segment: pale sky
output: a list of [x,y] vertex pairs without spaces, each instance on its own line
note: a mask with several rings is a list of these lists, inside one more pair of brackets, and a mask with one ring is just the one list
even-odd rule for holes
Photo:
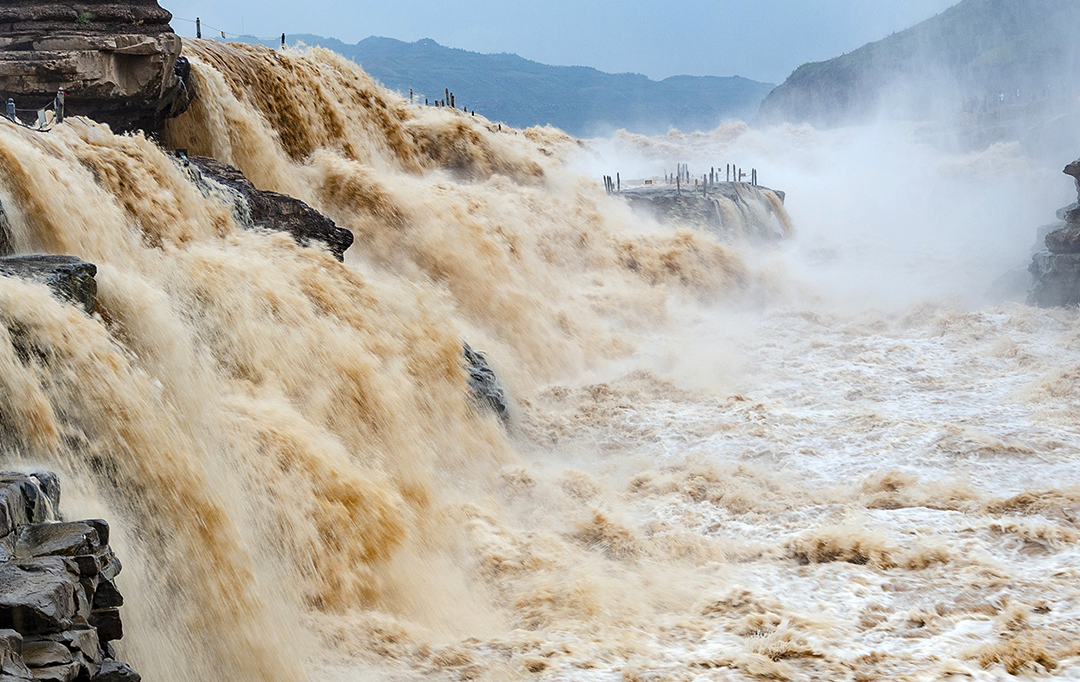
[[158,0],[174,14],[173,29],[182,36],[195,36],[194,24],[179,19],[201,18],[204,24],[229,32],[269,37],[287,33],[309,33],[353,43],[374,34],[410,42],[429,37],[442,44],[477,52],[510,52],[546,64],[591,66],[607,72],[636,72],[658,79],[677,74],[726,76],[735,75],[779,84],[801,63],[831,58],[931,17],[958,0],[715,0],[691,1],[625,0],[618,2],[587,0],[548,0],[511,3],[488,0],[233,0]]

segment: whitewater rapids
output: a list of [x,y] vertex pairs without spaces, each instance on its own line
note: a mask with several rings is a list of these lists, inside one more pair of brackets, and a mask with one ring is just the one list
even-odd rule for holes
[[[807,128],[760,133],[726,125],[704,137],[621,138],[583,145],[552,129],[510,130],[457,111],[412,106],[337,55],[188,41],[199,96],[190,112],[169,123],[159,143],[236,164],[257,186],[302,198],[357,236],[344,265],[283,235],[243,231],[220,202],[201,193],[170,153],[140,136],[122,137],[77,118],[46,136],[0,125],[0,196],[17,250],[75,254],[99,265],[99,312],[89,317],[32,284],[0,278],[0,306],[9,334],[21,334],[43,352],[27,357],[0,343],[0,424],[5,466],[49,466],[64,477],[66,516],[109,518],[120,558],[126,632],[119,653],[149,680],[447,680],[1004,679],[1014,675],[1080,679],[1080,437],[1080,329],[1077,311],[1040,311],[1006,299],[963,300],[1024,259],[1040,216],[1063,204],[1052,182],[1010,147],[935,163],[933,175],[873,197],[859,140],[824,138]],[[596,165],[674,163],[703,152],[763,156],[788,194],[797,233],[790,246],[763,249],[641,219],[599,187]],[[516,399],[513,431],[471,408],[460,358],[462,340],[487,351]],[[848,151],[839,171],[816,156],[832,143]],[[910,162],[877,160],[878,173],[894,179]],[[1003,165],[1025,180],[1002,186],[993,179]]]

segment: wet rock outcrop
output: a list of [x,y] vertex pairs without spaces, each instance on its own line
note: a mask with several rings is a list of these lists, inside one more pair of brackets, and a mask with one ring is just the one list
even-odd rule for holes
[[647,215],[661,222],[678,222],[704,228],[724,239],[748,239],[756,241],[771,241],[788,237],[792,230],[790,220],[783,207],[785,192],[740,182],[725,182],[711,185],[705,190],[684,187],[680,189],[669,185],[637,187],[623,190],[620,195],[636,211]]
[[1080,159],[1065,166],[1064,173],[1073,177],[1077,188],[1078,201],[1057,211],[1057,217],[1065,223],[1047,233],[1044,240],[1046,248],[1035,254],[1029,268],[1034,278],[1034,283],[1028,294],[1028,303],[1045,307],[1080,305]]
[[122,567],[109,545],[109,525],[103,520],[65,522],[59,519],[60,482],[50,471],[25,474],[0,472],[0,682],[99,682],[140,681],[140,676],[127,665],[115,660],[111,643],[124,635],[119,611],[124,601],[114,582]]
[[205,180],[207,178],[231,191],[233,204],[239,204],[234,211],[239,221],[249,226],[290,233],[299,245],[307,246],[314,242],[323,243],[341,262],[345,251],[355,239],[350,231],[336,226],[334,222],[300,200],[276,192],[261,190],[248,180],[239,169],[209,157],[192,156],[187,158],[194,180],[207,191]]
[[13,97],[17,107],[27,111],[19,116],[28,122],[35,117],[34,110],[48,106],[62,87],[66,93],[66,115],[82,115],[110,125],[114,131],[156,131],[166,118],[183,113],[191,100],[186,60],[179,60],[181,41],[168,24],[173,16],[154,0],[5,0],[0,5],[0,102]]
[[471,391],[474,404],[481,408],[489,409],[496,414],[504,424],[509,424],[510,414],[505,393],[500,381],[488,362],[484,353],[473,350],[468,343],[463,343],[463,355],[468,384]]
[[16,277],[42,283],[48,286],[56,296],[79,305],[88,313],[92,313],[96,307],[97,291],[96,275],[98,267],[73,256],[42,254],[27,255],[0,257],[0,276]]

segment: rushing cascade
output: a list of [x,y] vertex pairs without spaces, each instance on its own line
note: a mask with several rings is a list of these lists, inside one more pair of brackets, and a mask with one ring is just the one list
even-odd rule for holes
[[[33,282],[0,276],[0,435],[8,468],[48,467],[65,481],[60,511],[72,518],[109,518],[126,601],[119,655],[149,680],[562,679],[626,680],[902,678],[1076,669],[1075,564],[1077,491],[1074,447],[1080,360],[1075,311],[1039,311],[999,298],[982,310],[934,297],[998,271],[1004,225],[1029,224],[1043,198],[1013,146],[945,160],[867,133],[789,127],[763,133],[731,122],[708,134],[580,142],[550,128],[517,130],[447,107],[419,107],[373,82],[357,65],[323,49],[283,50],[186,40],[194,101],[155,138],[120,134],[76,116],[46,134],[0,122],[0,216],[13,252],[73,255],[97,265],[97,303],[90,314]],[[656,221],[603,189],[590,165],[601,154],[644,162],[642,177],[707,144],[706,169],[719,145],[769,159],[802,207],[797,244],[780,198],[766,190],[708,199],[726,233]],[[184,157],[207,156],[240,169],[256,188],[300,199],[355,235],[342,262],[320,245],[254,227]],[[498,373],[510,405],[497,416],[470,397],[470,386]],[[1011,213],[1001,201],[1019,182],[1030,201]],[[823,161],[830,144],[865,164]],[[913,166],[927,177],[898,181]]]
[[238,165],[258,186],[302,198],[357,235],[344,266],[323,251],[298,247],[286,236],[242,230],[223,201],[203,194],[174,155],[141,136],[113,136],[106,127],[75,118],[46,135],[0,126],[0,195],[15,251],[74,254],[98,265],[99,307],[92,317],[51,298],[41,286],[0,278],[0,302],[8,327],[43,349],[41,357],[20,357],[10,343],[3,352],[4,440],[22,459],[59,469],[66,480],[86,481],[85,504],[104,505],[118,522],[114,543],[136,564],[124,578],[138,582],[128,608],[130,657],[148,679],[304,679],[325,638],[369,643],[354,627],[376,627],[381,616],[456,635],[503,627],[517,619],[478,572],[483,559],[462,535],[490,512],[477,505],[492,476],[515,457],[499,424],[470,408],[461,360],[462,339],[490,351],[512,388],[521,391],[601,359],[625,355],[641,332],[664,318],[665,299],[675,291],[708,300],[746,284],[747,273],[735,253],[703,234],[661,232],[612,207],[599,190],[562,170],[557,156],[576,143],[553,130],[505,131],[453,110],[419,109],[377,86],[356,66],[322,49],[298,54],[193,41],[187,45],[200,97],[189,112],[169,125],[162,142]]

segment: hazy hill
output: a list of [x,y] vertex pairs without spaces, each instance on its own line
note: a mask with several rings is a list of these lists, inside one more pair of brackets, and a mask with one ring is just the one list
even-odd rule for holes
[[1080,67],[1076,38],[1080,29],[1080,0],[964,0],[944,12],[913,27],[828,61],[802,65],[763,101],[759,115],[766,121],[807,121],[817,124],[840,124],[864,120],[873,115],[929,117],[967,107],[984,108],[983,97],[992,109],[1004,93],[1007,105],[1058,96],[1076,88]]
[[455,93],[457,106],[474,110],[490,119],[519,127],[550,124],[576,135],[589,135],[621,128],[644,133],[665,132],[673,126],[683,130],[711,130],[726,118],[751,118],[773,85],[738,77],[708,77],[674,76],[658,82],[639,74],[608,74],[589,67],[568,67],[544,65],[512,54],[482,54],[446,47],[428,39],[408,43],[388,38],[370,37],[353,46],[334,39],[299,34],[287,36],[291,45],[295,41],[329,48],[360,63],[364,70],[388,87],[407,94],[411,88],[420,98],[443,99],[445,88]]

